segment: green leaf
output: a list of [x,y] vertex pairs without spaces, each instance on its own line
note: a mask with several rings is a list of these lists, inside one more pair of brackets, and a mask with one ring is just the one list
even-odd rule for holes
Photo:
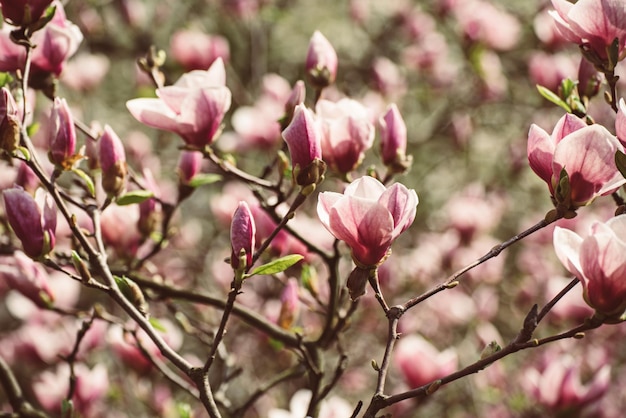
[[27,127],[27,134],[31,137],[32,137],[39,131],[40,125],[39,123],[35,122]]
[[622,175],[626,178],[626,154],[618,150],[617,149],[615,156],[615,163],[617,168]]
[[26,147],[19,146],[17,149],[23,156],[26,161],[30,161],[31,158],[30,153]]
[[151,317],[150,316],[149,321],[154,328],[159,331],[164,333],[167,331],[166,329],[159,320],[153,317]]
[[3,87],[12,81],[13,79],[9,73],[4,72],[0,72],[0,87]]
[[89,175],[85,172],[82,170],[78,168],[72,168],[72,172],[74,173],[81,178],[87,187],[87,188],[89,192],[92,197],[95,197],[95,186],[93,181]]
[[176,408],[179,418],[190,418],[192,410],[189,404],[181,402],[177,402],[176,404]]
[[563,97],[568,98],[571,96],[575,89],[577,85],[577,82],[575,82],[568,78],[562,80],[561,85],[561,89]]
[[195,188],[205,185],[211,184],[220,181],[222,178],[222,176],[215,174],[198,174],[191,179],[188,186]]
[[63,399],[61,403],[61,417],[64,418],[70,418],[74,417],[74,406],[72,401],[71,400]]
[[303,256],[298,254],[292,254],[280,258],[260,266],[255,269],[250,273],[245,275],[244,278],[248,278],[257,275],[270,275],[278,273],[284,271],[298,262],[303,259]]
[[154,193],[150,191],[146,190],[134,190],[136,191],[131,191],[117,198],[116,202],[118,206],[122,206],[141,203],[153,197]]
[[556,94],[547,88],[540,85],[536,85],[538,92],[547,100],[551,102],[564,109],[566,112],[571,113],[571,109],[569,105],[564,101]]

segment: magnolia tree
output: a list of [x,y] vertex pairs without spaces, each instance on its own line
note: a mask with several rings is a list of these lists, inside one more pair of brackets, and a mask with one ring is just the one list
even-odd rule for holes
[[0,216],[1,283],[0,398],[5,417],[303,417],[532,416],[623,417],[625,362],[623,345],[626,299],[626,207],[619,191],[626,181],[626,107],[619,78],[626,47],[626,0],[526,2],[514,10],[482,0],[412,2],[322,2],[316,6],[275,1],[144,2],[137,0],[102,3],[41,0],[0,0],[4,22],[0,35],[0,186],[3,204]]

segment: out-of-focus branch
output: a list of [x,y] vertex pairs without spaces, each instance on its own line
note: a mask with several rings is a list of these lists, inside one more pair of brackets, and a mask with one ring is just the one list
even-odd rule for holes
[[0,383],[15,414],[14,416],[24,418],[48,418],[48,415],[41,411],[34,409],[25,399],[22,391],[11,369],[2,357],[0,357]]

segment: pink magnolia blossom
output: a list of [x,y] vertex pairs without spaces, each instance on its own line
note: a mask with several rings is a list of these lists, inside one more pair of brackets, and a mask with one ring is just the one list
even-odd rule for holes
[[558,89],[562,81],[567,78],[574,80],[577,74],[577,64],[574,57],[563,53],[553,54],[549,54],[542,51],[533,52],[528,61],[529,74],[533,83],[547,88],[554,92],[558,91]]
[[531,167],[536,174],[546,182],[553,197],[558,198],[555,194],[562,170],[565,169],[569,177],[570,196],[560,197],[571,202],[571,210],[588,204],[597,197],[610,194],[626,182],[617,169],[614,162],[614,156],[617,150],[623,151],[623,147],[615,137],[602,126],[598,125],[587,126],[585,122],[571,114],[567,114],[558,121],[551,135],[533,124],[530,129],[528,137],[527,155]]
[[620,57],[626,46],[626,8],[622,0],[580,0],[574,4],[564,0],[551,0],[555,10],[550,12],[556,23],[557,27],[565,38],[569,41],[581,45],[587,45],[599,59],[607,59],[607,48],[617,37],[618,41],[618,52]]
[[224,115],[231,105],[231,92],[225,85],[225,70],[223,60],[219,57],[207,71],[196,70],[185,74],[173,85],[164,87],[157,90],[157,98],[145,98],[133,99],[127,102],[127,108],[136,119],[149,126],[173,132],[181,136],[188,145],[199,148],[211,144],[219,132]]
[[569,355],[562,355],[551,359],[546,368],[542,371],[532,368],[525,370],[525,385],[527,390],[537,402],[553,412],[557,416],[559,411],[563,412],[575,410],[579,411],[583,408],[597,401],[607,392],[610,384],[610,365],[605,365],[594,372],[589,382],[585,385],[581,384],[581,372],[579,362]]
[[38,190],[35,198],[20,188],[13,188],[3,192],[5,206],[7,218],[17,237],[21,240],[25,253],[34,259],[46,255],[54,248],[57,219],[56,208],[52,199],[42,188]]
[[210,67],[216,59],[220,58],[226,62],[229,60],[230,54],[229,45],[227,40],[221,36],[207,34],[198,30],[193,30],[180,30],[174,33],[171,39],[170,48],[173,58],[181,64],[187,71],[196,70],[204,70]]
[[388,188],[374,178],[365,176],[349,184],[343,194],[332,192],[324,192],[319,195],[317,210],[318,215],[322,223],[331,234],[343,241],[351,248],[353,260],[359,265],[366,266],[374,266],[380,263],[387,255],[394,240],[411,225],[415,217],[418,198],[414,190],[408,189],[402,184],[397,183]]
[[472,41],[484,43],[488,48],[502,51],[511,50],[516,44],[520,36],[521,26],[518,20],[512,15],[495,7],[491,2],[480,0],[465,0],[457,2],[454,8],[454,13],[464,35]]
[[54,299],[54,294],[48,282],[48,274],[41,264],[35,262],[23,253],[19,251],[15,251],[13,256],[0,256],[0,280],[7,283],[10,289],[15,289],[32,301],[38,306],[43,307],[47,307]]
[[626,231],[626,215],[621,215],[611,219],[605,223],[594,222],[591,227],[590,235],[584,238],[570,230],[558,227],[554,231],[554,246],[558,257],[565,267],[580,280],[583,286],[583,295],[587,303],[599,313],[609,316],[621,314],[626,308],[626,243],[624,239]]
[[444,351],[440,352],[431,344],[419,335],[410,335],[401,338],[397,345],[394,360],[396,367],[400,369],[404,379],[411,388],[415,388],[420,387],[455,371],[458,363],[458,357],[454,349],[450,348]]
[[354,170],[361,162],[364,157],[364,153],[373,145],[375,130],[370,118],[368,111],[361,103],[351,99],[345,98],[335,102],[324,100],[318,100],[316,107],[316,114],[322,127],[322,138],[321,142],[323,158],[330,168],[339,173],[346,174]]
[[306,60],[306,71],[313,85],[317,88],[322,88],[326,87],[334,82],[337,74],[338,60],[336,52],[332,45],[324,35],[316,30],[310,40]]

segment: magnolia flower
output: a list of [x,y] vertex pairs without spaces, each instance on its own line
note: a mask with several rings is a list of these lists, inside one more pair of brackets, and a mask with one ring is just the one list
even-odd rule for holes
[[54,248],[57,219],[56,209],[51,196],[42,189],[37,190],[36,199],[20,188],[4,190],[3,194],[7,218],[17,237],[21,240],[25,253],[34,259],[46,255]]
[[360,266],[369,267],[377,265],[386,257],[394,240],[411,225],[415,217],[418,198],[414,190],[408,189],[402,184],[397,183],[388,188],[374,178],[365,176],[349,184],[343,194],[332,192],[324,192],[319,195],[317,210],[318,215],[322,223],[331,234],[343,241],[351,248],[353,260]]
[[229,61],[230,51],[228,42],[224,37],[216,35],[210,35],[197,30],[187,30],[183,29],[175,32],[171,39],[170,47],[173,58],[179,62],[187,70],[203,70],[210,67],[216,59],[220,58],[225,61]]
[[211,144],[219,132],[224,115],[231,105],[231,92],[225,85],[225,70],[223,60],[219,57],[207,71],[196,70],[185,74],[173,85],[164,87],[157,90],[157,98],[146,98],[132,99],[126,103],[128,109],[135,118],[148,126],[173,132],[181,136],[188,145],[199,148]]
[[[528,136],[527,154],[530,165],[534,172],[547,183],[551,194],[558,203],[567,205],[567,209],[574,209],[588,204],[597,197],[610,194],[626,182],[615,166],[614,157],[617,150],[623,151],[623,147],[615,137],[607,130],[603,126],[595,125],[588,126],[584,121],[570,114],[566,114],[558,122],[551,135],[536,125],[531,126]],[[561,171],[566,170],[569,180],[569,194],[565,196],[559,195],[565,192],[560,188]]]
[[397,345],[394,358],[394,362],[401,372],[407,384],[412,388],[416,388],[422,386],[447,375],[455,371],[458,364],[458,357],[456,352],[451,348],[444,351],[440,352],[431,344],[419,335],[410,335],[401,338]]
[[336,172],[345,174],[354,170],[361,162],[364,157],[364,152],[370,148],[373,144],[375,133],[374,127],[370,120],[367,109],[361,104],[354,100],[345,98],[335,102],[324,100],[319,100],[316,106],[316,114],[320,121],[322,128],[322,151],[324,161]]
[[562,416],[558,413],[569,412],[574,410],[579,411],[586,406],[598,401],[607,392],[610,382],[610,365],[606,364],[594,373],[586,385],[581,384],[580,362],[569,355],[562,355],[551,359],[546,368],[542,372],[534,368],[527,369],[524,376],[526,380],[525,385],[535,400],[555,414],[551,416]]
[[621,215],[611,219],[605,223],[594,222],[591,227],[590,235],[584,238],[570,230],[558,227],[554,231],[554,245],[557,256],[564,266],[581,281],[583,288],[583,295],[587,304],[603,315],[610,316],[622,314],[626,308],[626,215]]
[[617,37],[618,41],[618,55],[622,55],[626,42],[626,9],[622,0],[580,0],[574,4],[564,0],[552,0],[552,4],[556,10],[550,12],[559,30],[567,40],[590,49],[599,60],[606,60],[608,56],[607,52],[608,48]]

